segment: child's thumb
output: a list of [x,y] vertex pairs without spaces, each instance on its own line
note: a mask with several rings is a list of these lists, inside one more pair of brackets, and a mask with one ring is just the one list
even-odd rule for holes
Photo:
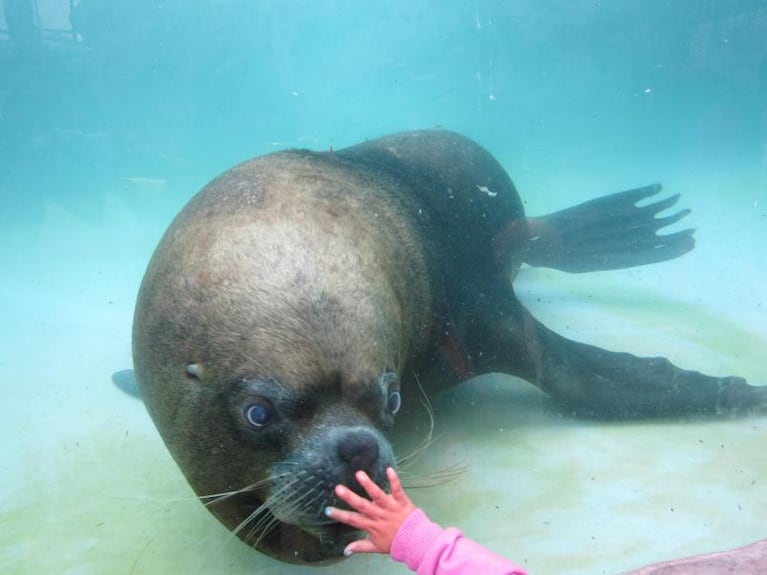
[[356,553],[387,553],[380,549],[369,539],[361,539],[348,544],[344,550],[344,555],[349,556]]

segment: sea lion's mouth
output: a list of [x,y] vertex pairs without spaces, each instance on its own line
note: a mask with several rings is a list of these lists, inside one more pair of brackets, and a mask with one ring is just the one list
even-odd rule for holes
[[[309,522],[297,526],[319,540],[323,548],[333,550],[340,553],[347,544],[357,539],[364,537],[364,532],[358,529],[337,521],[330,519],[323,514],[316,522]],[[348,508],[343,502],[334,502],[331,504],[339,507]]]

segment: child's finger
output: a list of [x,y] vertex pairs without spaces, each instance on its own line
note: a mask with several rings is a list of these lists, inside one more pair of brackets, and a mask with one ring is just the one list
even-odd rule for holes
[[368,509],[370,502],[366,499],[359,496],[349,489],[339,484],[335,489],[335,493],[339,498],[345,502],[351,507],[357,511],[364,513],[366,509]]
[[392,467],[387,467],[386,472],[387,478],[389,482],[392,496],[398,493],[403,491],[401,483],[398,476],[396,472]]
[[355,475],[355,477],[360,484],[373,501],[377,501],[382,498],[386,497],[386,493],[377,485],[376,485],[364,471],[360,470]]
[[351,511],[344,510],[333,507],[325,507],[325,515],[334,520],[356,528],[363,530],[369,525],[369,521],[361,514]]
[[391,489],[391,496],[397,504],[402,505],[408,504],[410,501],[402,486],[402,485],[394,469],[390,467],[391,468],[387,468],[387,477],[389,481]]
[[362,539],[353,542],[347,545],[344,551],[344,555],[350,555],[354,553],[383,553],[384,551],[380,549],[369,539]]

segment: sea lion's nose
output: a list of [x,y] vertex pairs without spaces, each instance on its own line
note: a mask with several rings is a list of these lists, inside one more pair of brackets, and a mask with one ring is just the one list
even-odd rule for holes
[[373,468],[379,457],[379,448],[377,438],[369,432],[362,430],[357,431],[350,431],[344,434],[340,439],[338,443],[338,454],[341,460],[348,464],[352,474],[359,470],[363,470],[370,475]]

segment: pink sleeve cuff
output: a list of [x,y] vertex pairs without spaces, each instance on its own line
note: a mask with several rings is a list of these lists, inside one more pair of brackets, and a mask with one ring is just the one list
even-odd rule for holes
[[430,521],[422,510],[417,509],[402,524],[395,535],[390,552],[392,558],[405,564],[419,575],[476,575],[480,572],[484,575],[526,575],[525,570],[508,560],[492,552],[471,539],[465,538],[457,528],[442,529],[439,525]]
[[421,509],[416,509],[403,523],[398,530],[392,543],[390,554],[393,559],[406,564],[412,571],[416,571],[421,563],[425,554],[443,530],[439,525],[430,521]]

